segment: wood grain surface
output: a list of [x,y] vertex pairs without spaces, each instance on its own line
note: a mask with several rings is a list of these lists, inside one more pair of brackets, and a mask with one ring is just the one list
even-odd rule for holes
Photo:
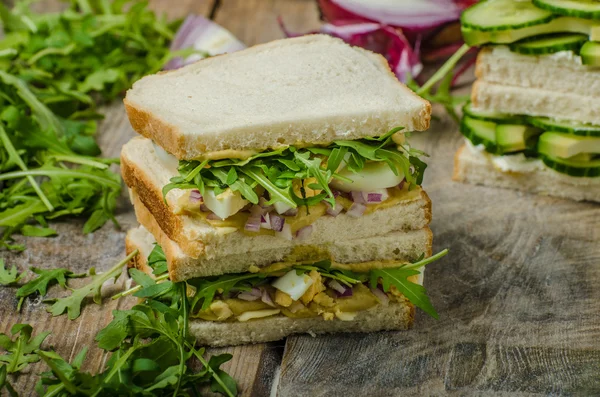
[[[462,141],[456,126],[438,109],[434,109],[441,120],[433,123],[430,132],[413,135],[412,144],[431,154],[424,184],[433,202],[434,250],[450,247],[450,255],[427,269],[425,285],[441,317],[437,321],[418,311],[413,330],[365,335],[295,336],[281,342],[212,350],[233,353],[234,359],[224,367],[238,380],[242,396],[269,396],[272,390],[282,397],[308,396],[511,395],[600,395],[600,206],[524,194],[511,191],[458,184],[451,181],[453,154]],[[191,12],[208,15],[249,45],[284,37],[276,20],[280,15],[291,31],[306,32],[319,27],[318,11],[313,0],[151,0],[151,7],[175,19]],[[60,236],[52,239],[27,238],[27,251],[18,255],[0,251],[0,257],[24,270],[29,267],[65,267],[82,272],[93,266],[103,271],[124,257],[124,233],[137,224],[131,207],[124,194],[118,209],[119,230],[108,224],[92,235],[81,235],[83,220],[55,224]],[[111,321],[111,310],[130,306],[134,300],[106,301],[103,306],[88,304],[77,321],[68,321],[65,316],[51,318],[41,300],[27,301],[21,314],[15,313],[14,288],[0,288],[0,332],[8,332],[14,323],[29,322],[36,329],[54,331],[46,342],[70,358],[84,346],[91,347],[85,369],[97,372],[107,359],[94,343],[95,333]],[[106,120],[101,124],[99,142],[106,156],[117,156],[123,143],[134,135],[120,102],[106,108]],[[34,395],[35,374],[44,368],[38,364],[18,380],[22,395]],[[108,297],[125,282],[123,277],[103,293]],[[52,289],[48,296],[56,297],[61,291]]]

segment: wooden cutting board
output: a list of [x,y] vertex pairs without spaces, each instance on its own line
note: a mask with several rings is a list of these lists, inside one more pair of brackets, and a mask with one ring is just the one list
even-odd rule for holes
[[[269,396],[273,390],[279,397],[312,396],[503,395],[600,395],[600,205],[578,203],[504,190],[452,183],[453,154],[463,141],[455,124],[438,109],[434,109],[441,120],[433,122],[429,132],[414,134],[411,143],[431,155],[424,185],[433,202],[434,252],[449,247],[450,255],[426,269],[425,285],[441,317],[437,321],[418,311],[413,330],[365,335],[293,336],[282,342],[211,350],[232,352],[234,359],[224,367],[238,380],[242,396]],[[28,267],[66,267],[81,273],[93,266],[103,271],[124,257],[124,232],[137,224],[128,200],[123,195],[117,217],[121,231],[108,224],[92,235],[81,235],[82,220],[57,225],[59,236],[51,239],[27,238],[27,251],[18,255],[0,251],[0,257],[24,270]],[[150,5],[174,18],[192,12],[211,17],[249,45],[283,37],[276,21],[280,15],[292,31],[305,32],[319,27],[317,7],[312,0],[273,0],[173,1],[154,0]],[[87,305],[76,322],[63,317],[51,318],[40,301],[27,301],[21,314],[15,312],[14,288],[0,288],[0,332],[8,332],[15,322],[31,323],[37,331],[52,330],[47,342],[70,359],[84,346],[91,347],[84,369],[94,372],[102,368],[107,357],[94,345],[95,333],[110,322],[112,310],[132,305],[132,300],[106,301],[103,306]],[[134,135],[120,102],[109,107],[100,132],[100,143],[106,156],[118,156],[121,145]],[[23,396],[32,394],[37,374],[44,366],[37,365],[19,379],[18,386]],[[124,278],[105,290],[106,297],[121,287]],[[60,295],[60,290],[51,290],[50,296]]]

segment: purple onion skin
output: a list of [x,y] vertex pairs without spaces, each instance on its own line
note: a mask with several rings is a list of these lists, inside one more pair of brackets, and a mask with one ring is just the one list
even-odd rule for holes
[[340,294],[338,291],[334,290],[338,298],[347,297],[351,297],[353,294],[353,289],[351,288],[347,288],[343,294]]

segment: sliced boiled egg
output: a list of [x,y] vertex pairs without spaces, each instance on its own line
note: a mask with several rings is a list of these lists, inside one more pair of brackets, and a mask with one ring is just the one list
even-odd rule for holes
[[338,174],[343,177],[348,178],[351,182],[334,178],[330,183],[332,187],[338,190],[346,192],[355,191],[371,191],[393,187],[401,183],[404,178],[404,175],[400,169],[396,176],[387,163],[383,162],[367,162],[364,167],[359,173],[355,173],[346,168],[339,170]]
[[304,274],[298,275],[296,270],[291,270],[283,276],[279,278],[274,282],[272,284],[273,287],[287,294],[295,301],[299,299],[310,287],[314,281],[308,274]]
[[205,206],[219,217],[225,219],[237,213],[248,204],[248,201],[243,198],[240,192],[227,189],[217,196],[212,189],[206,189],[203,197]]

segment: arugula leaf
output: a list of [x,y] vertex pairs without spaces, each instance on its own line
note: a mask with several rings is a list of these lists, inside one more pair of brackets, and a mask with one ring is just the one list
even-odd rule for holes
[[[241,193],[243,197],[256,205],[264,190],[268,205],[279,202],[295,208],[299,205],[315,205],[325,200],[334,207],[335,197],[329,185],[332,179],[349,180],[336,172],[342,162],[346,162],[347,168],[353,172],[360,172],[364,167],[366,161],[386,162],[396,175],[401,169],[409,185],[420,185],[426,165],[418,158],[425,153],[400,147],[393,141],[392,136],[403,128],[397,127],[377,138],[367,138],[350,141],[336,141],[326,147],[310,147],[302,150],[292,146],[286,148],[260,153],[242,161],[233,159],[210,161],[179,161],[179,175],[170,179],[170,183],[163,187],[163,194],[166,203],[166,194],[174,188],[185,189],[198,189],[202,194],[206,188],[213,188],[215,195],[228,188]],[[319,192],[311,197],[306,198],[303,190],[307,187]],[[296,196],[298,186],[302,197]]]
[[0,393],[5,388],[10,397],[18,397],[18,394],[13,387],[8,381],[7,376],[7,367],[4,363],[3,365],[0,365]]
[[418,284],[408,281],[408,277],[421,273],[417,270],[400,267],[396,268],[375,269],[371,270],[369,275],[371,288],[377,288],[378,283],[381,282],[384,292],[389,292],[392,285],[400,292],[412,303],[436,319],[440,318],[433,307],[427,295],[424,287]]
[[5,267],[4,260],[0,258],[0,285],[8,285],[13,284],[20,280],[24,273],[18,275],[18,270],[14,264],[10,270]]
[[100,304],[102,299],[101,290],[103,284],[112,278],[117,279],[121,274],[123,266],[128,263],[131,259],[139,253],[137,249],[131,253],[123,260],[104,273],[94,275],[88,284],[72,291],[71,295],[63,298],[48,300],[54,304],[48,310],[54,316],[60,315],[67,311],[69,320],[73,320],[79,317],[84,299],[93,293],[94,295],[93,299],[95,303]]
[[155,243],[153,249],[148,257],[147,261],[149,266],[153,269],[153,274],[158,275],[162,275],[168,271],[168,267],[165,253],[160,245]]
[[40,346],[51,332],[44,332],[32,338],[33,328],[27,324],[15,324],[11,329],[11,336],[17,335],[15,340],[6,334],[0,333],[0,347],[8,353],[0,356],[0,363],[6,364],[6,370],[9,374],[21,371],[26,365],[39,361],[40,357],[33,352],[41,347]]
[[24,236],[43,237],[49,237],[57,235],[56,230],[48,227],[35,227],[31,225],[24,225],[21,230],[21,232]]
[[192,299],[191,304],[192,311],[196,311],[196,306],[202,301],[200,311],[208,309],[214,298],[217,293],[226,294],[231,290],[242,291],[250,290],[255,285],[268,276],[268,273],[244,273],[240,274],[230,274],[219,276],[209,277],[191,280],[188,282],[196,288],[196,292]]
[[61,287],[66,289],[67,287],[66,283],[68,278],[77,278],[84,277],[86,273],[80,274],[75,274],[67,269],[63,268],[55,268],[46,270],[33,267],[30,270],[38,276],[28,282],[17,290],[16,295],[20,299],[17,307],[17,311],[21,311],[22,304],[27,297],[37,293],[42,296],[46,295],[48,287],[57,282]]

